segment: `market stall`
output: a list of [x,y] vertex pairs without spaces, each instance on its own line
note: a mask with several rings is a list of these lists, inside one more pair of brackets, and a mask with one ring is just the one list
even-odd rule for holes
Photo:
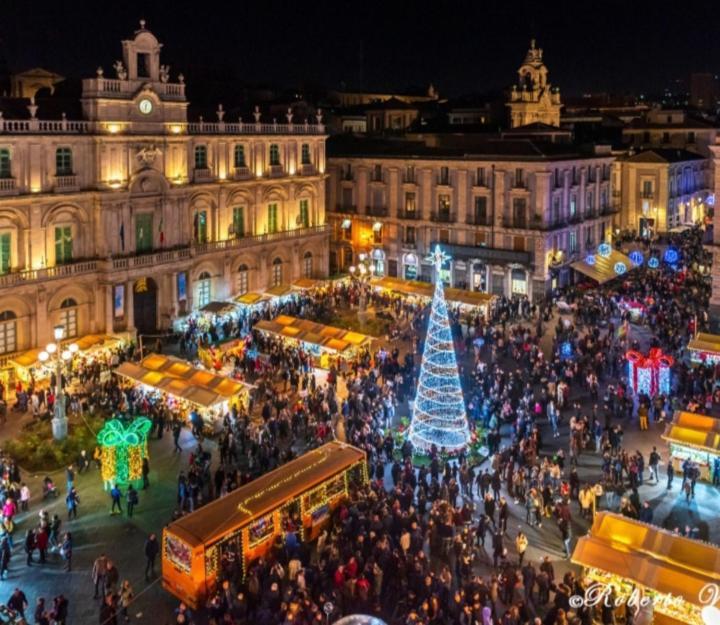
[[241,307],[248,308],[252,308],[260,305],[267,301],[270,299],[263,294],[258,292],[248,292],[234,297],[234,302],[238,304]]
[[198,357],[205,367],[219,371],[224,367],[228,359],[234,356],[242,356],[246,343],[244,339],[234,338],[211,345],[198,345]]
[[669,618],[688,625],[704,625],[701,612],[704,606],[700,600],[703,588],[708,584],[720,584],[720,548],[704,542],[683,537],[668,531],[614,513],[598,512],[589,533],[579,539],[572,555],[571,561],[584,567],[584,572],[591,582],[613,585],[619,599],[627,599],[635,589],[652,599],[654,623]]
[[720,361],[720,335],[716,335],[707,333],[698,333],[689,343],[687,348],[692,362],[698,364],[717,365]]
[[325,325],[286,315],[280,315],[271,321],[261,320],[255,324],[253,329],[267,335],[278,337],[291,344],[298,346],[319,359],[315,365],[323,369],[327,369],[340,357],[349,360],[356,356],[359,350],[370,346],[375,339],[373,337],[352,331]]
[[306,278],[299,278],[292,283],[292,288],[301,291],[309,291],[317,289],[323,288],[328,285],[328,281],[320,279]]
[[171,399],[172,407],[178,410],[187,417],[192,409],[197,410],[201,416],[213,420],[220,417],[233,406],[247,408],[249,401],[249,393],[252,385],[194,367],[187,362],[173,357],[156,354],[150,354],[139,363],[124,362],[114,370],[114,374],[141,385],[150,391],[154,391]]
[[662,438],[668,442],[672,461],[676,472],[682,474],[682,463],[686,460],[690,460],[698,466],[701,479],[712,481],[713,470],[716,459],[720,458],[720,420],[709,416],[681,411],[676,411],[672,420],[667,426]]
[[[36,348],[13,356],[9,361],[14,370],[14,375],[27,385],[32,376],[36,382],[50,378],[55,369],[53,364],[40,362],[39,355],[45,348]],[[78,347],[75,358],[87,358],[108,357],[111,350],[119,347],[123,344],[123,340],[116,336],[94,334],[75,339],[63,340],[60,345],[63,346],[75,343]]]
[[168,525],[163,531],[162,572],[164,588],[194,608],[204,604],[204,599],[213,591],[223,559],[231,554],[241,560],[244,575],[249,563],[266,554],[284,534],[289,527],[294,527],[300,541],[312,541],[327,523],[336,507],[348,497],[350,483],[362,484],[368,481],[365,452],[335,440],[313,450],[241,487]]
[[603,284],[615,278],[620,277],[637,266],[628,256],[616,250],[610,248],[609,244],[600,244],[598,254],[588,254],[584,260],[575,261],[570,264],[571,268],[589,278],[599,284]]
[[[410,298],[414,298],[426,303],[432,300],[434,287],[432,283],[389,277],[371,279],[371,285],[378,291],[396,293]],[[496,296],[487,293],[448,287],[445,291],[445,296],[448,303],[456,305],[465,311],[478,311],[487,317]]]

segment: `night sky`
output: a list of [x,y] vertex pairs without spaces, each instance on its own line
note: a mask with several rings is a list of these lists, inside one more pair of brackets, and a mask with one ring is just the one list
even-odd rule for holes
[[112,76],[111,62],[120,56],[119,40],[129,37],[142,16],[164,45],[163,61],[170,64],[173,77],[182,70],[190,83],[199,72],[209,74],[213,68],[222,76],[254,84],[338,86],[341,80],[354,87],[362,81],[365,88],[396,88],[434,83],[442,94],[476,93],[502,89],[511,84],[532,35],[544,49],[552,83],[568,95],[588,91],[633,92],[659,92],[675,78],[687,79],[691,71],[720,71],[720,14],[714,1],[587,0],[574,2],[493,0],[417,2],[322,0],[283,2],[275,0],[220,2],[142,2],[106,0],[87,2],[36,0],[5,0],[0,18],[0,35],[9,67],[18,70],[40,65],[70,77],[92,76],[99,63]]

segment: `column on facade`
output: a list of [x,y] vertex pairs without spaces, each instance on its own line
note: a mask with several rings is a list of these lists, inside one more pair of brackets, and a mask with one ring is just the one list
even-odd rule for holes
[[134,315],[134,280],[130,279],[126,284],[126,320],[127,318],[126,329],[129,332],[135,332]]
[[35,320],[35,334],[33,344],[43,346],[54,340],[51,326],[49,321],[48,308],[48,294],[44,287],[38,287],[37,296]]
[[104,285],[98,284],[98,298],[100,301],[104,301],[104,331],[107,335],[113,333],[114,329],[114,295],[113,290],[114,288],[112,284],[106,284]]

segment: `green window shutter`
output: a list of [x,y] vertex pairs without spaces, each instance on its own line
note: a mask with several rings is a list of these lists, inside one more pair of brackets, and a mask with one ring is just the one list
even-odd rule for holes
[[301,224],[303,228],[309,228],[309,202],[306,198],[299,201],[300,217]]
[[10,151],[7,149],[0,149],[0,178],[9,178],[12,176],[11,167],[11,160]]
[[10,269],[10,259],[11,237],[10,233],[0,235],[0,274],[7,273]]
[[233,208],[233,230],[235,237],[240,237],[244,236],[245,232],[244,217],[244,206],[238,206]]
[[55,228],[55,240],[56,264],[64,264],[72,261],[72,232],[70,226],[60,226]]
[[277,204],[272,202],[268,207],[268,233],[274,233],[278,231],[278,227]]
[[237,168],[246,167],[245,160],[244,145],[236,145],[234,149],[234,155],[235,167]]
[[145,252],[153,250],[153,213],[142,213],[136,215],[136,252]]

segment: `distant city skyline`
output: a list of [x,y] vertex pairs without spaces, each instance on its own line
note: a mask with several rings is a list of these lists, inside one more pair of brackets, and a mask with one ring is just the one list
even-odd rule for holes
[[0,32],[3,53],[14,72],[39,65],[72,77],[92,76],[99,61],[110,76],[117,53],[112,42],[130,36],[142,17],[165,44],[164,55],[174,72],[184,72],[188,80],[208,72],[249,83],[296,86],[311,84],[333,87],[400,89],[409,86],[427,86],[432,81],[443,95],[501,90],[511,85],[531,37],[544,49],[552,83],[567,95],[595,92],[658,94],[679,79],[687,81],[692,72],[717,72],[720,42],[714,35],[720,20],[712,2],[691,1],[676,5],[639,0],[627,3],[610,0],[599,6],[566,2],[541,2],[457,1],[415,6],[390,2],[357,3],[320,0],[304,4],[266,0],[261,3],[233,3],[219,9],[216,3],[186,9],[181,5],[156,2],[44,4],[14,2],[4,8]]

